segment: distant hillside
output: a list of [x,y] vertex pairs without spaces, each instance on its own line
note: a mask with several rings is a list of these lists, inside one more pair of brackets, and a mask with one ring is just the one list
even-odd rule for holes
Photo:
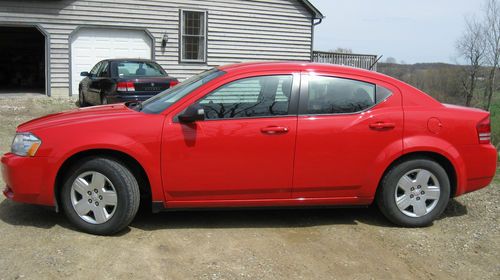
[[[460,105],[465,105],[465,95],[462,88],[462,80],[465,76],[465,66],[454,65],[441,63],[424,63],[411,65],[379,63],[377,66],[378,71],[406,82],[424,91],[442,102]],[[500,150],[500,79],[497,79],[496,86],[497,90],[493,97],[491,109],[492,137],[492,141]],[[487,68],[483,68],[478,79],[477,87],[472,104],[475,107],[482,108],[486,100],[485,96],[486,80],[485,75],[491,69]]]
[[441,63],[400,64],[380,63],[377,66],[377,71],[406,82],[414,86],[431,95],[442,102],[457,104],[463,104],[465,100],[461,88],[461,78],[464,72],[464,66]]
[[377,71],[397,78],[402,77],[406,74],[412,74],[421,73],[427,71],[462,71],[464,68],[464,66],[451,64],[441,63],[427,63],[405,64],[381,63],[377,63]]

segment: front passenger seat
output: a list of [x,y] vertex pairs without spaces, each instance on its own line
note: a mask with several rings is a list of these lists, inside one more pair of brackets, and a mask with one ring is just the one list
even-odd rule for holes
[[137,69],[135,74],[139,76],[145,75],[146,74],[146,70],[143,68],[143,64],[140,64],[139,68]]

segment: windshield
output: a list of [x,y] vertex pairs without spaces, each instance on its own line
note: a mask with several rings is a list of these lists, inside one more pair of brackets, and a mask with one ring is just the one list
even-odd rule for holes
[[119,77],[125,77],[146,76],[163,76],[167,74],[158,64],[145,61],[124,61],[117,63],[117,71]]
[[155,114],[163,111],[182,98],[206,83],[216,78],[226,73],[216,68],[215,68],[210,70],[203,72],[188,79],[176,86],[164,91],[157,95],[147,100],[142,103],[142,112]]

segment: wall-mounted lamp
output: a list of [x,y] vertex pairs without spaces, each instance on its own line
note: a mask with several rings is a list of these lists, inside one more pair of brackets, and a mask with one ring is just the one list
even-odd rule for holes
[[162,42],[162,48],[165,48],[167,44],[168,40],[169,39],[167,34],[166,33],[163,35]]

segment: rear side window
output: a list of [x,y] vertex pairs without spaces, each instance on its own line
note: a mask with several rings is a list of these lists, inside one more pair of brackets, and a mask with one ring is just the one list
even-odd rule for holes
[[367,109],[384,100],[391,95],[390,91],[382,87],[369,83],[355,80],[332,77],[320,76],[310,76],[308,91],[309,95],[307,109],[307,114],[331,114],[354,113]]
[[239,118],[266,117],[283,115],[287,115],[289,106],[292,82],[292,75],[277,75],[275,76],[262,76],[242,79],[227,84],[214,91],[198,102],[205,109],[205,119],[226,119]]
[[392,92],[388,89],[384,87],[377,85],[376,88],[376,104],[377,104],[383,101],[388,98],[388,97],[392,95]]

